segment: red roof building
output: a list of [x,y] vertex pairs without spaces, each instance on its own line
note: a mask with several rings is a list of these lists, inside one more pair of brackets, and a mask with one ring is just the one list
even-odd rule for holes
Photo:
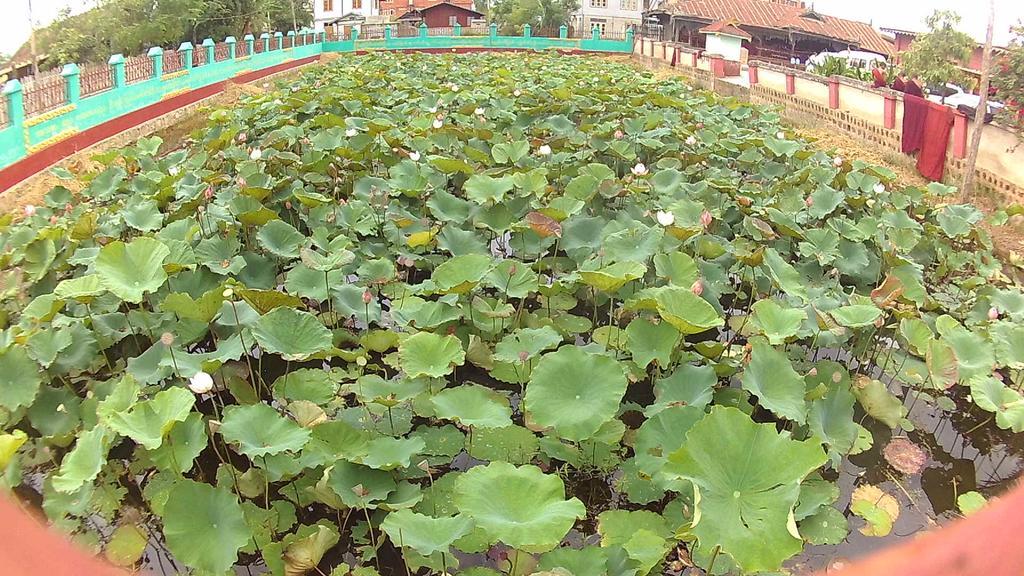
[[468,8],[449,2],[442,2],[420,9],[412,9],[397,18],[399,22],[409,23],[418,26],[424,23],[430,28],[452,27],[457,24],[464,27],[468,27],[471,20],[484,18],[484,14]]
[[[413,10],[421,10],[439,4],[438,0],[380,0],[380,13],[387,21],[394,21],[399,17]],[[474,9],[474,0],[445,0],[439,3],[449,4],[470,10]]]
[[888,56],[893,52],[893,43],[867,23],[839,18],[820,13],[798,1],[788,0],[669,0],[660,6],[645,13],[646,18],[656,18],[662,26],[663,34],[666,40],[702,47],[705,35],[700,32],[710,25],[730,25],[749,34],[752,38],[744,43],[751,57],[786,62],[795,57],[804,60],[810,55],[826,50],[854,49],[873,52]]

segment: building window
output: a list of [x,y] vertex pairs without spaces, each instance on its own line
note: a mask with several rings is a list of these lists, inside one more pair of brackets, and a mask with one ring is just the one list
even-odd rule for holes
[[358,10],[362,9],[362,0],[353,0],[352,9],[354,10]]
[[458,17],[454,15],[450,16],[449,17],[449,26],[451,27],[455,27],[458,23]]
[[590,0],[590,6],[594,8],[607,8],[607,0]]
[[621,0],[621,6],[623,10],[632,11],[638,11],[638,0]]
[[324,12],[330,12],[334,10],[334,5],[333,7],[334,0],[323,0],[323,4],[322,2]]

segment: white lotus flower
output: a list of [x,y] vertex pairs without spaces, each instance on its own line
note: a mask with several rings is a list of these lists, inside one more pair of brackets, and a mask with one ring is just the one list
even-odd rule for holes
[[188,386],[189,389],[196,394],[204,394],[209,392],[213,389],[214,383],[212,376],[206,372],[200,371],[190,378]]
[[434,106],[429,109],[429,111],[432,115],[438,111],[438,107],[436,106]]
[[483,116],[485,113],[485,109],[481,107],[477,107],[474,112],[476,116]]
[[631,170],[634,175],[640,176],[647,175],[648,171],[647,167],[642,163],[638,162]]
[[988,312],[988,318],[993,321],[999,319],[1000,313],[999,309],[995,307],[991,307]]
[[177,176],[179,174],[180,170],[178,166],[172,166],[168,169],[168,173],[173,176]]
[[839,167],[843,166],[843,158],[839,156],[838,156],[834,158],[833,162],[834,166]]
[[347,135],[345,136],[350,138],[356,136],[358,132],[357,130],[353,128],[348,128],[345,133]]
[[275,99],[272,103],[278,106],[282,105],[284,103],[279,99]]
[[675,218],[673,213],[669,211],[662,211],[660,210],[656,212],[656,218],[659,224],[665,227],[670,226],[674,224]]
[[519,89],[515,89],[513,93],[514,96],[517,97],[521,96],[522,93],[521,92]]
[[262,157],[262,153],[261,149],[257,148],[255,148],[251,151],[250,155],[250,159],[254,161],[259,161]]
[[781,140],[784,139],[785,139],[785,134],[783,131],[779,131],[776,135],[776,138]]
[[440,119],[435,119],[432,124],[432,125],[434,129],[438,129],[442,128],[444,122]]
[[886,188],[884,184],[880,182],[876,184],[875,184],[873,188],[874,193],[879,194],[881,194],[885,192]]
[[23,207],[24,214],[27,218],[33,216],[36,212],[36,208],[33,204],[28,204]]
[[409,159],[410,159],[415,162],[419,161],[421,156],[419,152],[415,151],[413,151],[409,153]]
[[688,146],[695,146],[697,142],[696,138],[692,135],[691,135],[686,138],[685,143]]
[[550,146],[546,144],[542,144],[538,149],[538,153],[542,155],[550,155],[552,154],[552,150]]
[[450,89],[454,92],[458,92],[460,88],[458,85],[453,83],[454,84],[450,84]]

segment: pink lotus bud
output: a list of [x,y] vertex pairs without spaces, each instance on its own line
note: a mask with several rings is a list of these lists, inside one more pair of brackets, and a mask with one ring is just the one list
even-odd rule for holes
[[238,135],[237,139],[239,143],[245,143],[247,140],[247,134],[243,132]]
[[991,307],[988,311],[988,316],[989,320],[995,320],[999,319],[1000,315],[999,309],[995,307]]
[[525,351],[520,351],[518,355],[520,362],[525,362],[528,358],[528,353]]
[[699,297],[703,293],[704,287],[703,283],[701,279],[697,279],[690,287],[691,292]]
[[814,203],[813,198],[809,196],[805,199],[804,204],[808,207],[812,207]]
[[292,205],[290,201],[286,201],[285,204],[286,209],[292,209]]
[[237,179],[238,186],[244,189],[247,185],[247,183],[244,177],[240,176]]
[[33,216],[36,212],[36,208],[33,204],[28,204],[24,206],[23,210],[25,217],[29,217]]
[[513,276],[517,273],[517,268],[514,264],[509,267],[509,268],[508,272],[509,276]]
[[703,129],[705,126],[703,122],[698,122],[695,126],[696,129],[699,130]]
[[707,229],[711,224],[713,220],[713,216],[711,214],[707,209],[701,212],[700,220],[704,228]]
[[73,209],[73,207],[71,203],[66,203],[65,208],[64,206],[64,211],[66,214],[71,212]]
[[208,186],[205,190],[204,193],[204,197],[208,200],[212,199],[214,194],[212,186]]
[[372,301],[373,297],[372,293],[368,290],[365,290],[363,294],[362,295],[362,300],[364,304],[368,305]]
[[52,225],[56,225],[58,222],[58,218],[56,215],[52,215],[49,220],[50,224]]
[[624,136],[624,133],[620,130],[616,130],[614,134],[614,138],[617,140],[621,140]]

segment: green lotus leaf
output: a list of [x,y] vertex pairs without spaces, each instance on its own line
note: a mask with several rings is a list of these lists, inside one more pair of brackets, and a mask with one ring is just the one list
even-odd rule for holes
[[344,461],[339,461],[325,471],[326,485],[341,502],[345,506],[356,508],[376,508],[377,504],[385,499],[396,490],[397,485],[391,473]]
[[579,272],[582,282],[603,292],[613,293],[617,291],[629,282],[643,277],[646,272],[646,267],[643,263],[634,261],[624,261],[613,263],[602,267],[580,268]]
[[496,178],[483,174],[474,174],[468,178],[463,188],[467,198],[480,205],[489,205],[499,203],[505,198],[505,194],[513,189],[514,183],[511,177],[504,177]]
[[853,328],[858,328],[873,325],[873,323],[881,317],[883,313],[880,309],[872,305],[867,305],[859,304],[843,306],[831,311],[830,314],[840,325]]
[[133,524],[126,524],[115,529],[104,551],[105,556],[114,566],[129,567],[137,563],[142,557],[149,543],[149,535],[147,531]]
[[73,299],[85,302],[91,301],[106,291],[100,274],[88,274],[86,275],[62,280],[54,289],[54,295],[63,299]]
[[444,262],[433,271],[431,277],[440,292],[464,293],[468,291],[484,278],[494,265],[494,261],[489,256],[480,254],[469,254],[452,258]]
[[639,317],[631,321],[626,330],[626,347],[629,351],[634,362],[641,368],[645,368],[652,362],[657,362],[658,366],[670,366],[672,353],[678,345],[681,339],[681,335],[677,329],[668,322],[655,323],[645,318]]
[[267,352],[281,355],[286,360],[306,360],[312,356],[329,350],[332,346],[332,337],[330,332],[313,314],[284,307],[274,309],[260,317],[252,328],[252,333],[259,345]]
[[435,417],[455,421],[465,426],[481,428],[500,428],[512,425],[511,418],[512,411],[507,397],[499,392],[483,386],[472,384],[467,384],[445,389],[430,398],[434,407]]
[[809,543],[817,545],[831,544],[832,545],[839,544],[845,540],[849,532],[847,518],[842,512],[831,506],[825,506],[813,515],[799,522],[799,533]]
[[520,328],[505,336],[495,347],[493,357],[496,361],[514,364],[528,362],[544,351],[558,346],[563,340],[562,336],[550,326],[543,326],[539,328]]
[[892,394],[881,381],[869,378],[861,375],[855,382],[852,391],[857,400],[868,415],[894,429],[907,414],[907,409],[899,398]]
[[399,346],[399,356],[401,367],[409,378],[417,378],[423,376],[435,378],[444,376],[452,372],[454,366],[461,366],[465,360],[465,352],[459,339],[452,335],[442,336],[429,332],[418,332],[402,341]]
[[477,466],[462,474],[456,481],[454,501],[458,511],[473,520],[491,541],[499,541],[516,549],[532,552],[544,552],[556,547],[577,520],[584,517],[586,512],[583,504],[576,497],[566,500],[563,481],[557,475],[547,475],[535,466],[516,466],[503,462],[492,462],[485,466]]
[[281,220],[271,220],[262,226],[257,234],[257,238],[264,249],[279,258],[290,259],[299,258],[300,250],[306,240],[305,236],[289,224]]
[[812,441],[796,441],[778,433],[774,424],[756,424],[742,411],[727,407],[714,407],[711,412],[689,430],[683,448],[669,455],[667,471],[692,482],[700,500],[694,499],[701,517],[691,529],[702,548],[718,546],[744,570],[749,572],[778,570],[786,559],[799,552],[803,543],[788,530],[789,518],[799,496],[801,481],[827,459],[819,444]]
[[167,441],[155,450],[146,452],[148,457],[159,469],[171,470],[178,474],[188,473],[193,467],[194,461],[208,445],[207,424],[199,412],[190,412],[184,421],[174,425],[167,437]]
[[56,491],[64,493],[72,493],[78,490],[82,485],[93,482],[99,474],[106,459],[114,435],[103,426],[96,426],[80,435],[73,449],[63,458],[58,474],[52,477],[52,486]]
[[139,402],[126,411],[112,412],[106,419],[107,426],[115,432],[131,438],[147,449],[154,450],[158,448],[176,423],[184,421],[195,403],[195,397],[188,389],[181,387],[174,387],[159,392],[151,399]]
[[987,498],[975,491],[970,491],[959,495],[957,498],[957,506],[963,516],[968,516],[977,512],[983,508],[987,502]]
[[627,302],[626,309],[649,309],[656,310],[661,318],[673,326],[684,335],[697,334],[723,325],[724,321],[715,309],[706,300],[694,294],[691,290],[677,287],[664,287],[643,290]]
[[366,454],[361,457],[358,462],[371,468],[382,470],[391,470],[397,468],[405,468],[409,466],[413,457],[422,452],[425,447],[425,442],[420,438],[401,438],[381,437],[371,440],[366,447]]
[[512,425],[504,428],[483,428],[473,431],[472,437],[467,440],[466,446],[468,454],[477,460],[494,461],[503,461],[515,464],[528,464],[538,452],[539,443],[535,434],[529,430],[520,426]]
[[1018,391],[1005,385],[994,377],[988,376],[974,378],[970,381],[971,399],[982,409],[995,414],[996,424],[1003,429],[1009,429],[1017,433],[1024,432],[1024,396]]
[[242,510],[234,495],[227,489],[182,479],[170,489],[163,511],[163,531],[168,548],[178,560],[195,569],[216,574],[223,574],[233,566],[238,558],[238,551],[252,538]]
[[552,429],[559,437],[576,441],[588,439],[598,431],[603,424],[614,417],[627,387],[626,375],[623,366],[609,356],[587,352],[574,346],[564,346],[556,351],[545,354],[532,371],[524,399],[526,419],[529,427],[536,430]]
[[461,514],[449,517],[432,517],[407,509],[390,512],[380,526],[395,545],[404,548],[411,548],[421,555],[428,556],[437,552],[447,553],[451,545],[457,540],[469,533],[473,526],[473,521],[468,517]]
[[848,370],[839,364],[831,361],[820,361],[814,365],[814,374],[805,377],[807,389],[812,390],[823,389],[822,396],[811,401],[808,410],[808,424],[811,431],[828,446],[833,463],[838,463],[839,457],[848,454],[852,451],[857,438],[858,431],[854,417],[854,405],[856,400],[851,390],[851,384]]
[[664,474],[663,470],[669,455],[683,446],[686,434],[692,426],[704,416],[704,408],[693,406],[673,406],[656,413],[644,422],[637,432],[634,445],[635,461],[638,468],[653,480],[655,485],[664,489],[675,488]]
[[287,451],[298,452],[308,441],[311,434],[310,430],[301,427],[293,421],[281,415],[267,404],[254,404],[246,406],[229,406],[224,411],[220,432],[225,441],[235,445],[238,452],[252,458],[263,457]]
[[31,405],[42,384],[42,378],[39,365],[29,357],[26,348],[13,345],[0,353],[0,406],[12,411],[24,406]]
[[540,558],[536,569],[543,571],[558,573],[553,571],[560,569],[567,571],[570,575],[585,574],[608,574],[608,552],[603,548],[591,546],[578,549],[567,547],[560,547],[545,553]]
[[774,346],[781,345],[788,339],[796,336],[807,317],[806,312],[800,309],[784,308],[773,300],[758,300],[752,307],[753,312],[752,321],[768,339],[769,343]]
[[767,248],[764,252],[764,263],[777,286],[790,295],[796,297],[805,302],[808,300],[808,294],[806,288],[807,282],[801,275],[793,265],[788,262],[773,248]]
[[752,346],[749,363],[743,373],[741,379],[742,387],[757,396],[762,405],[777,415],[802,424],[806,421],[807,407],[805,396],[806,389],[803,378],[794,370],[790,361],[786,354],[773,348],[765,339],[758,337],[750,340]]
[[299,575],[311,572],[318,566],[326,553],[340,541],[340,534],[334,525],[317,524],[313,526],[303,526],[294,534],[289,535],[281,542],[284,546],[283,561],[286,574],[295,574]]
[[144,294],[157,291],[168,278],[162,264],[170,253],[166,245],[152,238],[140,237],[127,244],[118,240],[102,247],[96,258],[94,266],[105,288],[123,300],[132,303],[138,303],[142,301]]
[[648,406],[645,411],[645,416],[650,417],[662,410],[675,405],[705,407],[711,402],[718,379],[713,367],[707,366],[697,366],[690,364],[683,364],[675,369],[673,373],[667,377],[656,380],[654,388],[655,403]]

